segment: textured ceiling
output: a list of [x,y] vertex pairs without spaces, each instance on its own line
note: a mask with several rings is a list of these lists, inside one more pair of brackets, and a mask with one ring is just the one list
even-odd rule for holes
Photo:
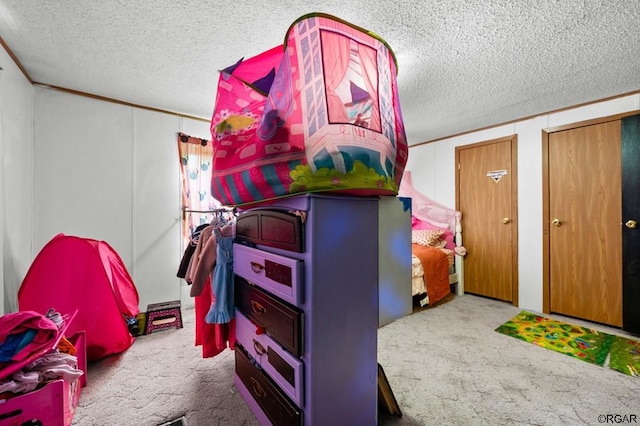
[[363,0],[237,0],[229,3],[205,0],[0,0],[0,35],[34,82],[52,85],[163,110],[209,119],[212,113],[219,70],[243,57],[247,58],[281,44],[291,22],[310,12],[326,12],[376,33],[390,45],[398,58],[400,103],[410,145],[639,90],[640,84],[640,0],[386,0],[371,1]]

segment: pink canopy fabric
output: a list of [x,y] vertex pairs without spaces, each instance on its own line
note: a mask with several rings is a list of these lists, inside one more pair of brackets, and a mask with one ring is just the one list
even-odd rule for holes
[[44,246],[31,265],[22,283],[18,293],[18,307],[20,311],[33,311],[45,314],[51,307],[63,315],[77,312],[73,321],[67,329],[68,336],[84,329],[86,333],[87,359],[91,361],[124,351],[130,347],[134,340],[129,331],[125,317],[134,317],[140,312],[138,292],[123,262],[115,250],[107,242],[61,234],[58,234]]
[[420,220],[442,228],[447,228],[454,232],[456,231],[456,227],[460,222],[462,213],[451,208],[443,205],[427,197],[414,188],[410,170],[406,170],[401,181],[399,192],[399,196],[412,198],[412,215]]

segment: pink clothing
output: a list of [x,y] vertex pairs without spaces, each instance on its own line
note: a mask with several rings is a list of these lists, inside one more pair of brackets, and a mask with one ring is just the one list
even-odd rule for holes
[[195,297],[195,346],[202,346],[202,358],[208,358],[213,357],[228,348],[234,350],[236,341],[235,332],[235,317],[229,323],[221,324],[210,324],[206,323],[205,318],[209,310],[212,303],[215,299],[212,293],[210,283],[211,277],[208,275],[201,295]]
[[29,330],[36,330],[37,332],[34,339],[12,357],[11,362],[3,363],[0,367],[0,379],[4,379],[28,363],[48,350],[53,348],[61,332],[58,327],[54,322],[38,312],[32,311],[18,311],[20,312],[10,313],[0,317],[0,342],[4,343],[9,335],[22,333]]
[[[203,229],[199,237],[197,246],[190,263],[187,274],[187,281],[191,284],[190,295],[195,298],[195,346],[202,346],[202,357],[206,358],[215,356],[227,348],[233,350],[235,346],[235,318],[228,323],[220,324],[210,324],[206,322],[206,316],[217,299],[212,291],[212,272],[216,264],[217,252],[217,242],[216,237],[213,233],[214,225],[210,225]],[[222,234],[226,236],[235,234],[235,226],[226,226],[221,229]]]

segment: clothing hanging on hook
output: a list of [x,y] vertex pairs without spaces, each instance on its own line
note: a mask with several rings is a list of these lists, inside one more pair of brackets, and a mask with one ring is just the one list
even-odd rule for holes
[[235,208],[229,209],[231,208],[220,208],[213,211],[212,210],[213,216],[212,220],[210,224],[215,228],[221,228],[230,223],[235,222],[236,212]]

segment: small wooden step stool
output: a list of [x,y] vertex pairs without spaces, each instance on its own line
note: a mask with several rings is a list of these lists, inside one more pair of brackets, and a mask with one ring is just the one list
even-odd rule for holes
[[179,300],[152,304],[147,305],[146,325],[145,334],[150,334],[154,331],[170,328],[183,328],[181,313],[181,304]]

